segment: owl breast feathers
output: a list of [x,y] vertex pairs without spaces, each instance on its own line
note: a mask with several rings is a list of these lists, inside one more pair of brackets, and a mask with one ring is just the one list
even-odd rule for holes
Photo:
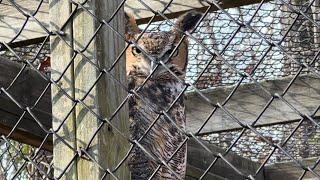
[[[128,161],[129,168],[131,172],[131,179],[135,180],[152,178],[155,179],[184,179],[186,170],[186,145],[184,142],[186,135],[180,130],[185,130],[186,123],[184,102],[183,97],[178,95],[184,90],[184,77],[187,65],[188,47],[188,42],[185,38],[179,45],[179,42],[183,36],[183,32],[192,30],[201,17],[200,13],[192,11],[179,17],[174,27],[168,32],[159,32],[145,33],[137,41],[140,31],[132,15],[126,14],[126,37],[128,41],[132,42],[126,52],[126,67],[129,89],[134,90],[136,93],[130,98],[129,104],[130,137],[133,141],[137,141],[139,145],[135,144],[130,154]],[[145,79],[151,74],[150,79]],[[179,76],[179,80],[174,76]],[[165,116],[162,112],[167,112]]]

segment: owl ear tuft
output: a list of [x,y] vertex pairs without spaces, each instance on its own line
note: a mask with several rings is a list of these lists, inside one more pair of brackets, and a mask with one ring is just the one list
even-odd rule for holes
[[125,33],[127,37],[128,35],[128,37],[134,34],[139,33],[139,29],[137,25],[136,21],[133,16],[134,15],[128,14],[130,13],[125,13]]
[[187,31],[191,31],[196,25],[202,16],[202,13],[195,11],[190,11],[180,16],[176,22],[175,26],[184,32]]

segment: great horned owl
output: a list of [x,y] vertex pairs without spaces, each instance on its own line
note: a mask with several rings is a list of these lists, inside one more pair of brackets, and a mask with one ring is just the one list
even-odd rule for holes
[[[132,43],[126,51],[126,70],[128,78],[129,88],[134,89],[141,87],[137,93],[138,95],[132,96],[129,102],[130,138],[139,142],[143,147],[151,155],[146,154],[139,146],[135,145],[129,157],[128,163],[132,180],[143,179],[148,179],[151,175],[155,179],[184,179],[186,170],[186,144],[175,154],[169,162],[169,159],[183,142],[187,137],[174,125],[170,119],[181,129],[185,129],[186,123],[184,102],[182,97],[174,104],[168,114],[171,119],[160,113],[168,108],[183,90],[184,84],[175,77],[161,65],[154,70],[159,61],[165,62],[166,66],[179,77],[183,80],[184,78],[187,64],[188,48],[188,42],[185,38],[175,52],[172,52],[183,36],[183,32],[192,30],[201,17],[200,13],[192,11],[179,17],[173,29],[168,32],[156,32],[144,33],[140,39],[136,42],[140,32],[135,20],[131,15],[126,14],[126,37],[128,41],[135,41],[139,48]],[[169,168],[164,165],[160,165],[159,161],[155,161],[150,155],[161,160],[167,162]],[[153,70],[154,72],[149,80],[142,86],[143,83]]]

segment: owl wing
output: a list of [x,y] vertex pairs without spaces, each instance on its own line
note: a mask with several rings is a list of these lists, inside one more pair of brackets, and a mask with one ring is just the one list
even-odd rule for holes
[[[164,165],[159,166],[159,162],[157,162],[151,158],[139,147],[134,147],[128,164],[132,174],[132,179],[146,179],[154,174],[154,179],[184,179],[186,166],[186,143],[181,148],[181,145],[186,137],[179,129],[184,130],[186,123],[184,102],[182,97],[175,103],[167,114],[170,118],[164,115],[159,116],[159,114],[155,113],[153,109],[163,109],[163,107],[168,106],[176,99],[172,92],[179,92],[175,88],[178,86],[167,83],[161,86],[154,84],[150,84],[141,90],[141,96],[145,98],[147,104],[138,98],[134,98],[129,102],[130,110],[130,117],[131,121],[130,130],[131,136],[133,140],[138,140],[143,136],[142,140],[139,142],[149,154],[168,163],[169,168]],[[157,170],[156,174],[153,173]]]

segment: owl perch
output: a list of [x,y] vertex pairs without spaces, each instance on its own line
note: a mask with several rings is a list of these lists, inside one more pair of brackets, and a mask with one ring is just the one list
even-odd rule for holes
[[[179,81],[164,67],[158,64],[159,61],[164,62],[169,69],[177,75],[180,79],[184,80],[186,70],[188,53],[188,42],[186,38],[182,41],[178,48],[176,48],[183,35],[183,32],[192,30],[202,16],[199,12],[191,11],[178,18],[175,25],[171,31],[167,32],[156,32],[144,33],[140,39],[136,41],[140,32],[135,20],[131,15],[126,14],[126,37],[128,41],[135,41],[139,47],[137,47],[132,43],[126,52],[126,70],[128,78],[129,88],[134,89],[141,87],[137,95],[130,97],[129,104],[130,137],[133,141],[137,140],[143,149],[135,144],[127,162],[131,173],[131,179],[135,180],[147,179],[151,177],[154,179],[184,179],[186,171],[186,144],[174,155],[170,161],[168,160],[182,144],[186,137],[174,124],[185,131],[186,123],[184,100],[182,96],[172,107],[168,113],[170,119],[162,114],[158,119],[159,114],[157,112],[166,111],[183,90],[184,84]],[[153,157],[167,162],[167,166],[159,163]],[[153,72],[151,78],[142,86],[147,76]],[[153,125],[150,131],[146,132],[151,125]],[[146,150],[149,154],[145,153]]]

